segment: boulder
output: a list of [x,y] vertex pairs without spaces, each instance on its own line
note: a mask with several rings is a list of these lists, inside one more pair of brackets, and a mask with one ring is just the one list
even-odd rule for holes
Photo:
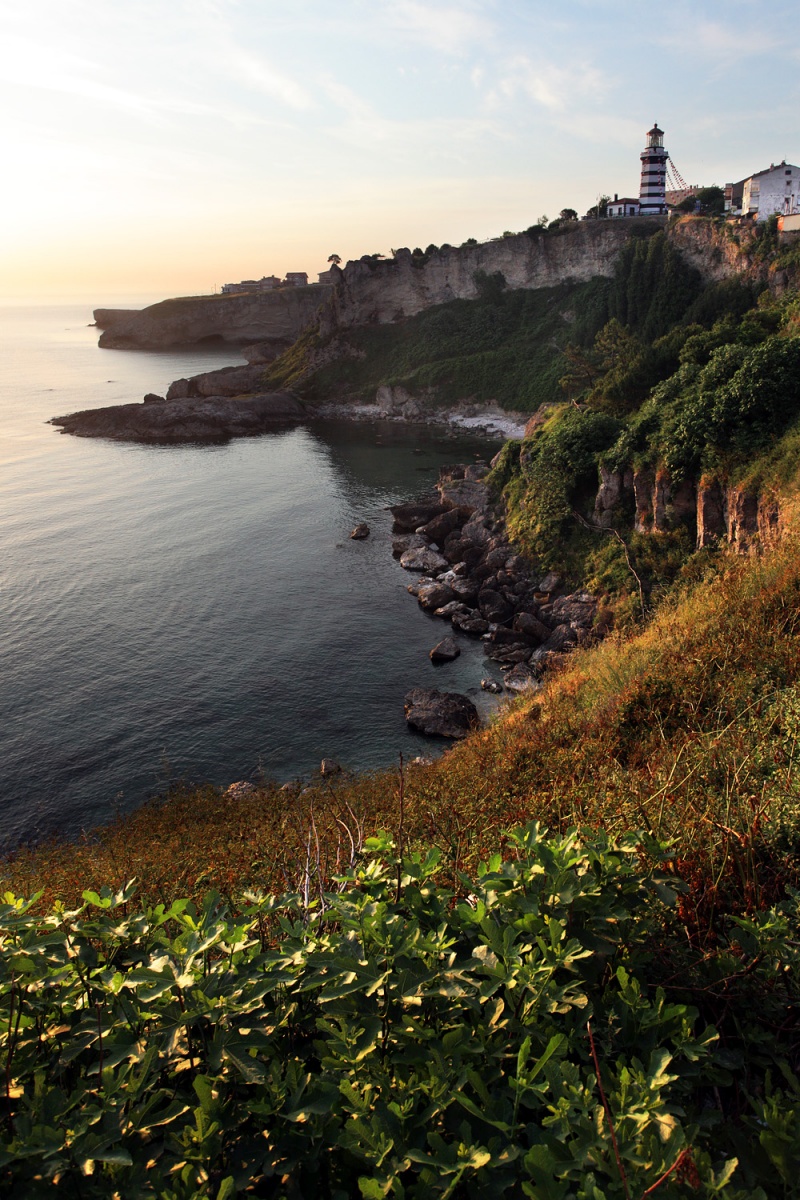
[[482,615],[491,623],[502,623],[511,618],[513,614],[513,609],[501,594],[489,588],[482,588],[478,596],[478,606]]
[[453,637],[446,637],[430,650],[429,656],[432,662],[449,662],[459,657],[461,652],[457,642]]
[[479,716],[474,704],[464,694],[444,692],[434,689],[415,688],[408,692],[404,701],[405,719],[411,727],[426,735],[460,739],[464,738],[479,725]]
[[417,597],[420,604],[426,610],[435,610],[449,603],[454,598],[453,593],[448,585],[435,581],[419,587],[417,593]]
[[159,395],[150,393],[144,395],[143,400],[143,404],[159,403],[163,403],[165,398]]
[[337,775],[342,772],[342,767],[337,761],[331,758],[323,758],[320,765],[320,774],[324,777],[329,777]]
[[577,642],[577,634],[569,624],[559,624],[544,644],[539,649],[546,652],[560,652],[565,649],[575,645]]
[[470,611],[465,604],[457,600],[453,600],[434,610],[435,615],[445,618],[451,619],[457,613],[465,613]]
[[249,781],[237,781],[228,786],[223,793],[224,797],[235,800],[240,800],[252,795],[257,791],[255,784]]
[[534,691],[542,686],[531,668],[523,663],[518,663],[505,676],[504,683],[507,690],[517,694]]
[[485,461],[480,461],[465,467],[464,476],[465,480],[474,482],[482,480],[489,473],[490,469],[489,465]]
[[400,564],[404,569],[429,573],[445,570],[448,566],[448,561],[440,554],[429,547],[422,547],[414,549],[409,549],[400,556]]
[[554,572],[549,572],[539,583],[537,589],[541,593],[550,594],[554,592],[561,586],[562,581],[561,576]]
[[453,579],[450,585],[456,597],[460,600],[467,604],[473,604],[477,598],[479,589],[477,583],[469,579],[457,578]]
[[487,642],[484,646],[484,655],[492,661],[503,663],[515,663],[526,662],[530,660],[532,653],[531,647],[521,643],[511,644],[498,644]]
[[390,506],[390,510],[394,519],[393,531],[397,533],[413,533],[420,527],[430,522],[433,518],[442,514],[448,510],[449,506],[443,505],[438,499],[432,499]]
[[366,538],[370,535],[370,529],[367,523],[359,523],[352,531],[350,534],[350,538],[356,540],[362,540]]
[[503,690],[503,686],[498,682],[492,679],[484,678],[481,681],[481,686],[482,690],[495,694],[500,694]]
[[467,633],[475,635],[482,635],[488,630],[489,624],[479,613],[471,609],[464,612],[454,612],[451,618],[453,626]]
[[416,533],[411,533],[392,538],[392,552],[395,557],[400,558],[407,550],[424,548],[427,547],[428,543],[426,538]]
[[441,546],[449,534],[457,530],[463,522],[459,510],[455,508],[441,514],[422,526],[419,532]]
[[513,622],[513,629],[540,643],[547,642],[553,631],[533,614],[522,610],[515,615]]
[[484,513],[488,500],[488,489],[485,484],[477,481],[463,479],[442,482],[438,485],[443,504],[448,508],[458,507],[466,510],[470,513]]

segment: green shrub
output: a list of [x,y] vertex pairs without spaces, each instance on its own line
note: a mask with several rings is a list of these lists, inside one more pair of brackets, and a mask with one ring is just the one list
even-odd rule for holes
[[[251,898],[236,918],[211,894],[199,909],[183,901],[143,911],[134,907],[131,891],[86,893],[83,908],[35,918],[26,904],[7,895],[0,911],[0,988],[6,1067],[6,1124],[0,1166],[7,1188],[27,1197],[161,1196],[168,1200],[233,1196],[432,1197],[554,1196],[579,1200],[639,1196],[658,1184],[664,1197],[684,1195],[680,1180],[690,1175],[697,1195],[758,1196],[725,1188],[739,1174],[728,1134],[704,1107],[711,1087],[731,1091],[732,1047],[719,1057],[715,1028],[704,1026],[696,1008],[647,982],[676,893],[659,864],[660,847],[642,835],[548,838],[533,824],[507,836],[507,858],[495,854],[455,891],[437,882],[438,852],[400,858],[387,836],[373,838],[366,858],[330,893]],[[753,996],[771,971],[796,967],[791,907],[739,922],[705,974],[742,969]],[[770,1087],[737,1139],[762,1161],[740,1173],[770,1187],[799,1168],[792,1114],[781,1093]]]

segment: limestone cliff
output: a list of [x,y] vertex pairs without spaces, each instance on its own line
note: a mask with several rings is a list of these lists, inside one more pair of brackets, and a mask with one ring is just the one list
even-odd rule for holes
[[594,516],[596,524],[611,529],[617,520],[625,525],[632,515],[636,533],[667,533],[681,526],[688,528],[698,549],[726,543],[738,553],[748,554],[776,544],[782,538],[786,525],[785,507],[776,494],[743,484],[727,485],[715,478],[703,477],[698,481],[688,479],[675,482],[665,469],[654,470],[649,467],[611,471],[600,465],[600,484],[595,501]]
[[175,345],[218,341],[234,344],[257,342],[274,349],[276,355],[294,342],[300,333],[315,317],[320,306],[330,295],[330,286],[311,285],[306,287],[288,288],[262,293],[189,297],[166,300],[140,310],[98,309],[94,314],[97,326],[104,331],[99,340],[100,346],[108,348],[159,349]]
[[619,251],[632,235],[648,234],[664,226],[665,218],[656,217],[619,221],[591,221],[571,223],[542,237],[523,233],[472,246],[444,247],[428,255],[414,255],[407,249],[397,250],[393,258],[384,261],[367,258],[349,263],[338,275],[338,285],[321,315],[321,332],[325,335],[342,328],[393,322],[455,299],[474,299],[479,294],[475,278],[477,271],[490,275],[501,272],[509,289],[534,289],[550,287],[567,281],[584,282],[597,277],[611,277]]

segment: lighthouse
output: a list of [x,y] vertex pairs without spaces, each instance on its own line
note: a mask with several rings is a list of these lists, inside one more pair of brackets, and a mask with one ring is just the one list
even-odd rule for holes
[[640,214],[645,215],[663,214],[667,212],[665,196],[666,188],[666,166],[668,154],[663,145],[664,133],[656,123],[647,135],[647,146],[641,153]]

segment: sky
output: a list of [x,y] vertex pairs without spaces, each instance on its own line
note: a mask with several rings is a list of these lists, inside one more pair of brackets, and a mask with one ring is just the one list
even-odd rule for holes
[[5,183],[0,192],[0,300],[90,299],[102,305],[122,295],[206,294],[226,282],[305,269],[314,281],[332,252],[348,259],[395,248],[488,239],[571,207],[583,214],[600,193],[638,195],[639,154],[653,120],[660,122],[672,160],[688,183],[725,184],[782,160],[800,161],[800,9],[795,0],[702,2],[638,0],[626,4],[592,0],[261,0],[9,0],[0,7],[0,134]]

